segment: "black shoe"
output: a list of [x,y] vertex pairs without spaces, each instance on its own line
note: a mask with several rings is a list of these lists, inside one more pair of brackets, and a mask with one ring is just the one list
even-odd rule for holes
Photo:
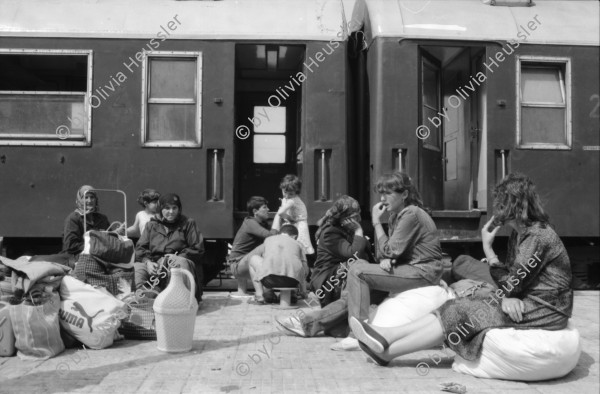
[[386,339],[368,324],[359,320],[354,317],[350,317],[350,327],[352,331],[358,340],[362,342],[375,351],[379,353],[383,353],[389,346],[389,344]]
[[387,366],[390,362],[382,359],[377,355],[366,345],[362,342],[360,341],[358,342],[360,347],[377,365],[382,366]]

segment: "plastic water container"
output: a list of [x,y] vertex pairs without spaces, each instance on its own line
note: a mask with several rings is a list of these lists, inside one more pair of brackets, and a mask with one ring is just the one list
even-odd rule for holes
[[10,317],[9,310],[9,304],[0,300],[0,357],[5,357],[12,356],[16,353],[15,344],[15,338]]
[[[162,351],[175,353],[190,351],[192,347],[195,322],[198,304],[195,298],[195,284],[193,276],[189,271],[179,268],[171,268],[171,278],[168,286],[156,299],[153,307],[155,314],[157,341],[157,348]],[[183,275],[187,275],[189,279],[191,290],[188,290],[183,281]]]

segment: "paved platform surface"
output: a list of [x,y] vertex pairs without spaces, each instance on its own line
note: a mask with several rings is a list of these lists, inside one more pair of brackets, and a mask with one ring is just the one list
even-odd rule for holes
[[99,351],[70,349],[50,360],[39,362],[20,361],[17,357],[0,358],[0,393],[253,393],[340,393],[363,392],[386,393],[441,393],[437,383],[457,382],[466,386],[469,393],[595,393],[599,393],[599,291],[576,292],[573,322],[582,335],[583,351],[577,367],[564,378],[552,381],[528,383],[482,379],[455,373],[451,368],[452,358],[446,357],[437,365],[430,363],[430,369],[415,370],[418,363],[429,360],[430,351],[416,353],[396,359],[390,368],[381,368],[368,361],[362,352],[333,352],[328,347],[337,340],[327,337],[320,337],[307,339],[285,335],[276,329],[275,317],[296,314],[298,310],[281,311],[268,306],[253,305],[244,300],[229,298],[226,292],[207,292],[196,320],[193,351],[183,354],[167,354],[156,350],[156,342],[127,340],[115,343],[113,347]]

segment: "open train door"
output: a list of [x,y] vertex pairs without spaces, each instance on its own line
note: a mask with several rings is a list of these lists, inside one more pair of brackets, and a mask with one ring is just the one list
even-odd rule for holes
[[279,184],[285,174],[298,174],[296,154],[299,141],[298,111],[301,95],[301,86],[292,83],[293,91],[278,89],[289,81],[290,75],[295,75],[304,58],[304,48],[300,46],[254,44],[241,44],[236,46],[236,101],[235,182],[235,217],[238,224],[246,215],[246,202],[252,196],[264,196],[269,202],[269,207],[272,212],[277,210],[281,196]]
[[470,210],[470,201],[472,201],[471,179],[471,137],[470,128],[472,103],[478,100],[472,100],[471,94],[477,91],[478,86],[469,79],[470,55],[470,49],[466,48],[445,67],[442,72],[443,122],[444,208],[454,210]]
[[482,49],[478,47],[462,46],[423,46],[421,50],[420,68],[421,84],[421,128],[420,133],[421,142],[419,159],[420,169],[420,184],[425,204],[434,210],[453,211],[455,216],[461,216],[460,212],[466,212],[478,207],[478,175],[479,171],[481,138],[479,132],[482,126],[480,104],[483,88],[473,77],[480,67]]
[[463,240],[477,240],[481,211],[476,209],[485,206],[477,200],[482,197],[479,188],[485,184],[485,179],[481,183],[480,174],[485,172],[485,167],[481,167],[480,154],[482,143],[480,132],[483,126],[481,99],[485,89],[473,77],[480,70],[482,47],[473,45],[431,46],[421,46],[420,68],[421,87],[421,135],[419,161],[420,186],[425,205],[433,210],[432,214],[440,231],[442,239]]
[[420,59],[421,117],[421,126],[417,130],[417,136],[421,140],[419,146],[419,184],[425,205],[432,209],[444,209],[443,189],[442,126],[439,114],[440,110],[441,62],[422,49]]

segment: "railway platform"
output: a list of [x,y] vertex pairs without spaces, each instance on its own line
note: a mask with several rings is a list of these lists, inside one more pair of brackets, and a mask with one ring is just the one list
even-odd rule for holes
[[436,350],[419,352],[397,359],[387,368],[379,367],[367,360],[363,352],[336,352],[328,348],[337,340],[329,337],[303,338],[288,336],[277,330],[275,320],[277,316],[293,315],[300,310],[281,310],[268,306],[255,305],[244,299],[231,299],[226,292],[206,292],[196,319],[193,351],[181,354],[167,354],[156,349],[156,342],[127,340],[117,342],[110,348],[98,351],[69,349],[58,356],[47,361],[25,362],[16,357],[0,358],[0,393],[251,393],[341,393],[362,392],[385,393],[440,393],[438,383],[455,382],[466,386],[468,393],[582,393],[598,393],[600,356],[599,325],[600,291],[576,291],[573,322],[581,334],[583,349],[578,365],[570,374],[558,380],[528,383],[474,378],[454,372],[451,368],[452,357],[444,356],[439,364],[429,363],[431,368],[416,370],[419,362],[429,360],[429,354]]

